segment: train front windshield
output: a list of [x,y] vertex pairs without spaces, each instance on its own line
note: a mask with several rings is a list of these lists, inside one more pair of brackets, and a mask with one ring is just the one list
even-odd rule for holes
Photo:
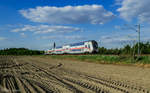
[[94,50],[95,49],[99,48],[98,47],[98,45],[96,41],[91,42],[93,43]]

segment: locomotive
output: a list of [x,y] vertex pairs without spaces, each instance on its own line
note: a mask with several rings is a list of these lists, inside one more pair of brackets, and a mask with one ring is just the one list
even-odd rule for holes
[[57,47],[55,47],[55,42],[54,44],[54,48],[50,49],[46,51],[45,50],[45,54],[79,54],[90,53],[94,53],[98,52],[98,43],[94,40],[88,40],[90,41],[86,41],[77,43],[69,44]]

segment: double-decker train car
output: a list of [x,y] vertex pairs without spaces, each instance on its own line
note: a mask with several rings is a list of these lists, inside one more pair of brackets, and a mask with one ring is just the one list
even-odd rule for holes
[[98,52],[98,45],[96,41],[94,40],[91,40],[87,41],[76,43],[64,45],[59,47],[55,47],[49,50],[45,51],[45,54],[78,54],[89,53],[93,53]]

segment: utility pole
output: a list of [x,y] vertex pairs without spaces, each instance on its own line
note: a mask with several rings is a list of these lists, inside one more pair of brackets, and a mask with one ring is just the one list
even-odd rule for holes
[[55,50],[56,46],[55,41],[53,47]]
[[140,24],[136,25],[137,27],[137,29],[126,24],[125,25],[129,27],[129,29],[135,30],[138,34],[138,41],[137,39],[138,43],[138,56],[140,56],[140,33],[141,25]]
[[138,26],[138,56],[140,56],[140,23]]

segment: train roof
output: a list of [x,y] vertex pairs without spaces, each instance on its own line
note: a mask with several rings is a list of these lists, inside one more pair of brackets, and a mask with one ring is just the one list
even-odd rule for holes
[[66,45],[73,46],[84,45],[84,42],[89,42],[94,41],[96,40],[89,40],[85,41],[76,43],[67,44],[60,46],[56,46],[56,48],[62,48],[64,46],[68,46]]
[[66,44],[67,45],[77,44],[81,44],[85,42],[96,41],[94,40],[89,40],[85,41],[76,43]]
[[56,46],[56,48],[62,48],[62,46]]

